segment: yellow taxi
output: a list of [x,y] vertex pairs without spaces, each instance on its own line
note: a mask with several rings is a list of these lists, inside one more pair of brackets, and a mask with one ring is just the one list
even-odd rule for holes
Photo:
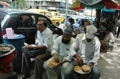
[[59,24],[64,22],[65,20],[65,18],[61,16],[60,17],[60,13],[56,11],[51,11],[51,15],[50,19],[51,19],[54,25],[58,26]]
[[38,13],[42,14],[48,17],[50,17],[51,16],[48,10],[44,9],[30,9],[26,10],[26,11]]

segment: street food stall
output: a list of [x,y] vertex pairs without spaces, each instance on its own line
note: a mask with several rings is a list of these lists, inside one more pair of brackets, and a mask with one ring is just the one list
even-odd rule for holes
[[21,69],[22,59],[22,46],[24,46],[25,36],[21,34],[14,34],[14,38],[10,39],[5,36],[4,38],[3,36],[3,43],[6,44],[12,44],[16,49],[16,56],[18,56],[14,59],[13,63],[13,67],[15,72],[21,73]]
[[7,74],[11,73],[13,69],[12,64],[13,59],[14,61],[15,55],[15,47],[13,45],[9,44],[0,44],[0,73],[7,73]]

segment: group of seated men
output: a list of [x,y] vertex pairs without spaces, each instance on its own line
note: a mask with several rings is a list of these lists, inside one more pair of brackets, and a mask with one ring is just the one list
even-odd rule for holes
[[[103,46],[107,43],[103,43],[103,41],[99,39],[96,35],[97,31],[97,28],[93,25],[89,25],[85,27],[85,32],[80,34],[77,34],[75,38],[72,37],[73,31],[72,29],[68,27],[64,29],[63,34],[62,36],[58,36],[53,42],[53,34],[51,30],[47,27],[47,24],[45,20],[39,20],[37,23],[37,29],[36,41],[36,45],[26,45],[22,48],[23,52],[23,57],[22,55],[23,61],[22,71],[25,75],[23,79],[25,79],[30,76],[30,58],[35,58],[34,65],[33,79],[43,79],[43,72],[46,71],[48,79],[79,79],[79,78],[78,74],[75,73],[74,68],[76,66],[82,67],[83,65],[87,65],[90,69],[90,73],[88,74],[91,74],[90,79],[100,79],[100,72],[97,63],[100,57],[100,49],[102,44]],[[107,37],[108,39],[110,38],[108,37]],[[49,62],[53,61],[52,62],[52,63]],[[108,31],[107,29],[106,31]],[[106,41],[108,41],[107,39]],[[86,76],[88,76],[87,74]],[[52,65],[54,66],[51,66]]]

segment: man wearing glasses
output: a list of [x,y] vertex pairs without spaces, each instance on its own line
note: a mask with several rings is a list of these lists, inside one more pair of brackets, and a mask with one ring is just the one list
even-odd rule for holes
[[[31,57],[34,57],[35,58],[34,73],[34,79],[42,79],[43,67],[43,65],[44,61],[51,57],[51,56],[50,54],[53,42],[53,34],[51,30],[47,27],[47,24],[45,20],[40,20],[42,19],[38,20],[36,27],[37,26],[36,42],[36,45],[32,46],[34,45],[27,45],[24,47],[23,48],[23,64],[24,62],[23,68],[23,72],[25,75],[26,76],[22,79],[24,79],[29,76],[30,76],[30,64],[29,62]],[[32,55],[34,56],[29,55],[31,54],[30,49],[32,52],[32,49],[36,49],[36,50]],[[25,59],[25,63],[24,61]]]

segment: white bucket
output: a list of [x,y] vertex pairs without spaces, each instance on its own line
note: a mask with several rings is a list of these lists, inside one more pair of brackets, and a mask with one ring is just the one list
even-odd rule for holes
[[14,30],[11,28],[6,28],[6,37],[9,39],[13,39],[14,37]]

